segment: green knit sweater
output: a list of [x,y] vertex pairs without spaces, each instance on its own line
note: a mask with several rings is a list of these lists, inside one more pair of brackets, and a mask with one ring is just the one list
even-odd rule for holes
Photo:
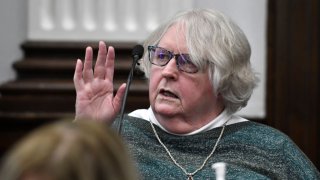
[[[273,128],[255,122],[247,121],[226,126],[224,133],[218,145],[216,150],[203,169],[194,175],[194,179],[215,179],[216,175],[214,170],[212,170],[211,165],[217,162],[226,162],[226,179],[320,179],[320,173],[304,154],[287,136]],[[180,168],[175,165],[168,155],[164,148],[160,145],[153,132],[149,122],[142,119],[126,116],[123,124],[122,135],[127,142],[130,150],[136,162],[142,178],[147,179],[187,179],[187,177]],[[212,150],[221,131],[222,127],[198,134],[189,136],[177,136],[167,133],[155,126],[160,138],[167,147],[173,156],[188,172],[192,172],[201,166],[203,162]]]

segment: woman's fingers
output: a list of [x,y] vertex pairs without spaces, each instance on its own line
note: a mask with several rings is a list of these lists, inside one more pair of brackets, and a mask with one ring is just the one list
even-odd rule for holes
[[89,82],[93,80],[93,72],[92,65],[93,51],[91,47],[87,47],[86,49],[84,65],[83,72],[83,78],[84,82]]
[[76,65],[74,75],[74,79],[73,77],[75,88],[76,90],[80,89],[83,82],[82,75],[82,62],[79,58],[76,63]]
[[118,89],[116,95],[114,97],[113,102],[113,106],[116,113],[119,113],[121,105],[122,105],[122,102],[123,100],[126,87],[126,85],[124,82]]
[[93,70],[92,66],[93,60],[93,51],[91,47],[86,47],[85,59],[83,63],[80,59],[77,60],[76,67],[74,75],[74,82],[77,89],[79,89],[83,84],[87,83],[91,83],[93,80],[93,78],[104,79],[113,82],[114,70],[114,61],[115,55],[114,48],[110,46],[107,51],[105,43],[102,41],[99,42],[99,49],[97,59],[94,70]]
[[98,52],[97,59],[94,70],[94,76],[95,78],[104,79],[105,77],[105,68],[106,56],[107,52],[105,43],[102,41],[100,41],[99,44],[99,48]]
[[113,82],[114,70],[114,63],[115,55],[114,48],[111,46],[109,46],[108,49],[105,65],[105,78],[111,81],[112,82]]

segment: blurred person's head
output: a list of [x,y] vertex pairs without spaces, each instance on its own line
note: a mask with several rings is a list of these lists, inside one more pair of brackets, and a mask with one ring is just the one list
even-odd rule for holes
[[137,179],[137,175],[133,164],[123,143],[121,138],[115,132],[104,125],[96,122],[80,121],[73,123],[69,121],[63,121],[44,126],[37,129],[30,134],[15,145],[8,153],[4,160],[0,175],[1,179],[12,180],[20,179],[21,180],[95,180],[109,180],[113,179],[117,180],[121,179],[126,180],[133,179]]

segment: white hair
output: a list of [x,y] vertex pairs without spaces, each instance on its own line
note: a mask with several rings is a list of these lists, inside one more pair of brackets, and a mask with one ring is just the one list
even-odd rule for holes
[[[157,45],[160,41],[162,37],[171,25],[178,25],[179,29],[183,28],[185,31],[186,43],[193,63],[201,70],[208,69],[212,85],[215,93],[221,95],[226,109],[229,113],[233,113],[246,106],[257,83],[258,79],[251,66],[250,60],[251,50],[248,40],[242,30],[229,18],[217,11],[206,9],[196,9],[179,13],[156,29],[146,40],[143,44],[146,50],[148,45]],[[148,59],[148,55],[146,52],[140,66],[146,77],[149,78],[151,64]]]

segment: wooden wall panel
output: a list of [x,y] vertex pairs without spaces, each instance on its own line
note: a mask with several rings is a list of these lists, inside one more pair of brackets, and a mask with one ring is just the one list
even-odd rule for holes
[[320,167],[320,153],[317,152],[320,147],[320,132],[319,111],[320,99],[319,95],[320,91],[319,82],[320,73],[319,68],[319,54],[320,50],[319,43],[319,29],[320,25],[319,18],[319,4],[318,0],[269,0],[268,11],[268,56],[267,105],[267,123],[272,126],[282,131],[291,137],[299,147],[300,147],[319,169]]

